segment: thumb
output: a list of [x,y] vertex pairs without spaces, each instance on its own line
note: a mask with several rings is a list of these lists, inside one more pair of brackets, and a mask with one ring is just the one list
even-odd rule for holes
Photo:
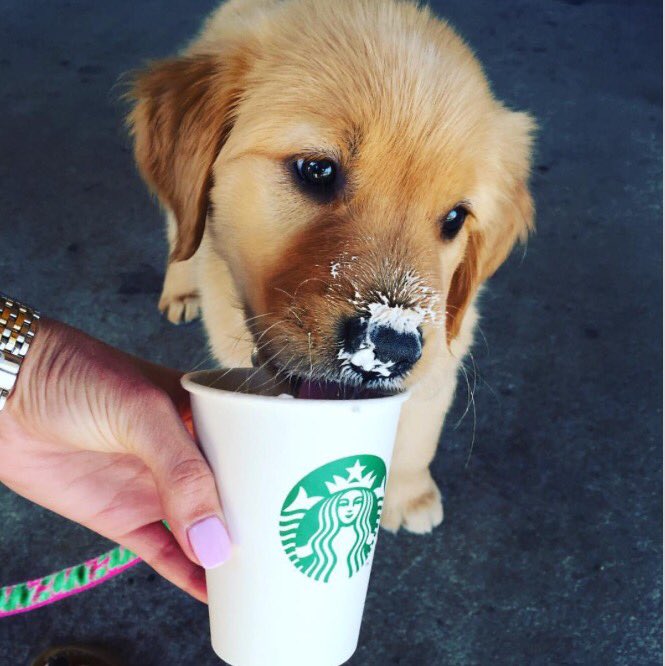
[[208,569],[218,566],[229,558],[231,547],[229,536],[225,526],[213,475],[199,448],[188,432],[171,401],[166,395],[159,395],[150,409],[144,409],[132,435],[133,445],[137,453],[151,471],[171,530],[185,554],[194,562]]

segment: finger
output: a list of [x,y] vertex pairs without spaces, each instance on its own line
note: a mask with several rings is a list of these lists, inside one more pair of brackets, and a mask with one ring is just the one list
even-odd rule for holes
[[189,434],[169,399],[165,397],[144,412],[143,418],[134,426],[135,445],[139,455],[152,472],[170,527],[183,550],[192,561],[207,568],[212,568],[221,564],[230,557],[230,541],[224,525],[222,512],[213,476],[200,450]]
[[117,539],[117,541],[140,557],[158,573],[171,582],[201,602],[207,603],[207,595],[204,570],[189,560],[184,554],[177,541],[161,522],[155,522],[141,527]]

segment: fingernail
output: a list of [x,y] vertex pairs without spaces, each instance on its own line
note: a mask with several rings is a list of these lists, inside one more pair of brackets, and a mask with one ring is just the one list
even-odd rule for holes
[[227,531],[221,520],[216,516],[211,516],[193,524],[187,531],[188,537],[192,548],[201,565],[206,569],[217,567],[229,559],[231,552],[231,542]]

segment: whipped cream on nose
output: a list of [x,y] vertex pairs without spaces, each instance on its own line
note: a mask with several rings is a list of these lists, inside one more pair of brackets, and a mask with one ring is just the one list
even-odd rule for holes
[[384,377],[390,377],[395,363],[391,361],[386,361],[377,357],[375,345],[371,338],[377,327],[388,327],[401,334],[417,334],[418,326],[424,321],[425,313],[412,308],[406,308],[402,306],[391,306],[384,302],[369,303],[367,307],[369,318],[361,318],[361,322],[367,322],[364,338],[357,350],[351,352],[344,349],[339,350],[338,358],[356,368],[368,372],[372,372]]
[[372,303],[367,306],[370,314],[368,329],[378,326],[386,326],[392,328],[399,333],[416,333],[418,328],[424,319],[424,312],[401,306],[390,306],[385,303]]

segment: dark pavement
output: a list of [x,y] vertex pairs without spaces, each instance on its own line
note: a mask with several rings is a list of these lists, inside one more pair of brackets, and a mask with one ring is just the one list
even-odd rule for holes
[[[662,542],[661,537],[661,338],[662,182],[661,3],[612,0],[451,0],[434,5],[468,39],[485,65],[498,95],[514,107],[531,111],[541,123],[533,180],[538,229],[525,254],[517,252],[492,281],[483,301],[482,335],[476,345],[475,443],[473,410],[455,427],[468,401],[463,380],[433,470],[445,496],[446,522],[429,537],[383,534],[378,547],[359,649],[352,665],[653,665],[661,663]],[[149,57],[169,54],[193,34],[214,2],[0,0],[0,289],[109,342],[158,361],[189,369],[208,357],[200,325],[172,328],[155,309],[166,251],[160,212],[148,197],[134,167],[123,125],[118,76]],[[0,622],[0,665],[22,665],[47,645],[68,640],[99,641],[118,650],[128,666],[219,664],[208,645],[206,609],[140,565],[109,583],[50,607]],[[108,547],[107,541],[0,488],[0,585],[38,576],[96,555]]]

